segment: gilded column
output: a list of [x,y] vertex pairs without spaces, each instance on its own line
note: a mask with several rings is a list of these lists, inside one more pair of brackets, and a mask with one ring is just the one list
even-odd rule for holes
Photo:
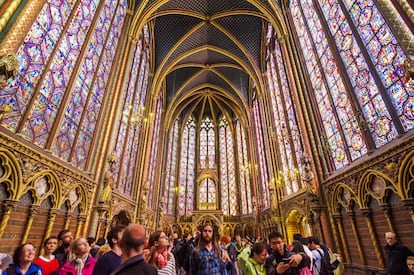
[[374,248],[377,259],[379,266],[379,267],[383,268],[385,267],[384,260],[382,255],[380,245],[379,247],[378,241],[376,237],[375,231],[371,217],[371,210],[366,208],[364,209],[360,209],[365,218],[369,232]]
[[11,1],[10,5],[6,8],[0,18],[0,33],[2,33],[5,28],[7,24],[15,13],[20,4],[21,4],[22,0],[13,0],[15,1]]
[[414,222],[414,199],[407,199],[402,201],[404,205],[404,207],[408,210],[411,217],[413,224]]
[[351,225],[356,243],[357,248],[361,262],[364,265],[366,265],[366,261],[365,256],[362,249],[361,244],[361,240],[360,240],[356,225],[355,218],[355,214],[352,212],[348,212],[347,214],[351,221]]
[[24,234],[23,235],[21,242],[21,244],[23,244],[27,242],[28,236],[30,232],[34,217],[36,214],[39,208],[39,206],[37,205],[31,205],[29,208],[27,221]]
[[[96,234],[96,238],[97,240],[100,236],[102,230],[102,226],[105,221],[105,217],[108,210],[108,207],[102,206],[98,206],[100,207],[97,207],[98,216],[98,220]],[[104,236],[106,236],[105,234]]]
[[3,211],[2,211],[3,213],[0,224],[0,239],[2,239],[3,235],[4,235],[7,224],[10,217],[11,211],[14,210],[15,206],[17,205],[18,201],[14,200],[4,200],[2,205]]
[[82,228],[86,220],[87,216],[84,214],[79,214],[77,219],[77,223],[75,237],[76,238],[80,237],[81,231]]
[[[333,214],[333,217],[340,236],[341,244],[342,245],[345,258],[345,261],[343,262],[351,262],[351,258],[350,256],[348,244],[347,244],[345,236],[343,227],[341,222],[341,218],[342,218],[341,214]],[[340,249],[341,245],[337,248]]]
[[55,221],[56,217],[60,210],[58,209],[50,209],[49,213],[48,214],[48,222],[45,234],[44,239],[50,236],[55,223]]
[[72,217],[72,214],[69,212],[67,212],[65,216],[65,224],[64,229],[69,229],[69,225]]
[[391,210],[389,205],[387,204],[382,204],[384,205],[380,205],[380,207],[382,210],[386,220],[390,232],[396,232],[393,224],[391,218]]

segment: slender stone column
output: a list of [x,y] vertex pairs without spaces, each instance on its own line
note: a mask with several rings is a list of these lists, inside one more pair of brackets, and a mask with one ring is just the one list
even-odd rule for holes
[[25,229],[25,231],[22,238],[21,243],[22,244],[26,243],[31,229],[34,217],[38,211],[39,207],[38,205],[31,205],[29,208],[27,221]]
[[3,214],[1,218],[0,227],[0,238],[1,240],[5,232],[6,227],[7,227],[11,212],[12,212],[18,203],[18,201],[16,200],[4,200],[2,206],[3,210]]

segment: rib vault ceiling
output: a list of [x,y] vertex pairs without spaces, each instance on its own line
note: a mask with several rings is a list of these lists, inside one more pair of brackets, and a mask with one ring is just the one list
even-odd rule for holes
[[164,87],[167,104],[167,116],[171,120],[180,114],[193,113],[200,118],[208,113],[215,118],[222,113],[229,116],[235,115],[244,120],[248,117],[247,104],[249,96],[249,87],[255,87],[260,93],[263,86],[264,48],[268,18],[264,15],[271,13],[271,8],[267,1],[221,0],[173,0],[171,1],[148,1],[142,10],[142,14],[147,14],[147,22],[151,24],[153,31],[153,57],[154,65],[152,93],[156,94]]

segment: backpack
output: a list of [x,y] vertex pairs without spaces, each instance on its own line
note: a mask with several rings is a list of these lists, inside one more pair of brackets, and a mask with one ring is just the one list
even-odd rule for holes
[[332,272],[334,270],[338,267],[340,263],[338,259],[334,256],[333,256],[331,252],[325,245],[321,244],[320,247],[323,251],[324,252],[324,256],[329,263],[330,263],[331,268]]
[[334,274],[333,271],[331,267],[330,261],[322,254],[319,248],[315,250],[320,254],[321,258],[321,267],[319,271],[319,274],[322,275],[332,275]]
[[313,275],[312,271],[306,266],[301,269],[299,274],[302,275]]

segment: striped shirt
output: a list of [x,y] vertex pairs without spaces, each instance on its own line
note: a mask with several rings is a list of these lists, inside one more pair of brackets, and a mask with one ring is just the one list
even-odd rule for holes
[[166,266],[161,269],[158,269],[157,267],[157,274],[160,275],[175,275],[176,273],[175,263],[175,259],[172,253],[169,252],[168,261]]

